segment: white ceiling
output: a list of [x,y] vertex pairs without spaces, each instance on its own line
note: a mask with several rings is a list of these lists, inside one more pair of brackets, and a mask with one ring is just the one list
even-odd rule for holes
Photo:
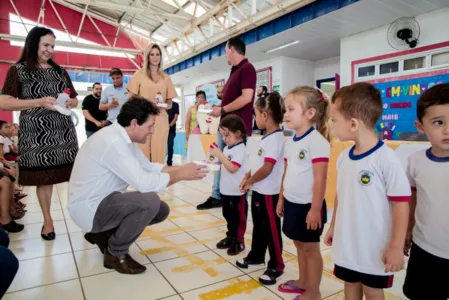
[[[288,30],[276,35],[247,46],[247,56],[251,62],[258,62],[283,56],[313,61],[319,60],[340,55],[340,39],[352,35],[388,24],[400,17],[407,16],[415,16],[449,6],[449,0],[363,0]],[[202,77],[208,74],[230,70],[223,56],[213,60],[177,73],[171,76],[175,84],[184,84],[194,77]],[[263,52],[295,40],[299,39],[300,43],[281,50],[267,54]]]

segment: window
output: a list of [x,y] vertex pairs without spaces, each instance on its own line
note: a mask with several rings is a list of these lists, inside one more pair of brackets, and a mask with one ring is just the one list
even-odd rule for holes
[[420,57],[416,58],[408,59],[404,60],[404,71],[406,71],[424,68],[425,66],[425,57]]
[[260,86],[265,86],[268,88],[268,92],[271,92],[272,88],[271,83],[271,68],[267,68],[262,70],[257,71],[257,78],[256,89]]
[[397,61],[395,62],[388,63],[382,64],[380,66],[380,73],[381,75],[384,74],[394,73],[399,71],[399,62]]
[[375,75],[375,67],[374,65],[372,66],[360,67],[358,70],[358,77],[364,77],[371,76]]
[[449,64],[449,51],[447,52],[445,52],[432,55],[431,60],[431,65],[433,66],[437,66]]

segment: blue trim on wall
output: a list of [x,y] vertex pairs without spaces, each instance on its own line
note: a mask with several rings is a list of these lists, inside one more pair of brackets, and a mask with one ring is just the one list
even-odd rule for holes
[[[357,2],[360,0],[317,0],[317,1],[296,10],[244,33],[240,36],[245,43],[249,45],[297,26],[352,4]],[[217,57],[225,55],[225,50],[226,42],[225,42],[216,46],[168,68],[164,71],[170,75],[198,65]]]

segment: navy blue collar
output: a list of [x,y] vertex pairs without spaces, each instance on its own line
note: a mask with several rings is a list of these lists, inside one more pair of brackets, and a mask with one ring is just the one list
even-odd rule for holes
[[296,136],[296,133],[293,137],[293,141],[296,142],[300,141],[301,140],[311,133],[315,128],[312,126],[311,128],[302,135],[299,137]]
[[426,150],[426,154],[427,158],[428,158],[432,161],[437,162],[449,162],[449,157],[438,157],[434,155],[431,151],[432,148],[430,148]]
[[350,149],[349,154],[349,158],[352,160],[359,160],[364,158],[375,152],[377,150],[384,145],[384,142],[381,140],[379,140],[377,144],[371,149],[364,153],[356,155],[357,154],[354,154],[355,145]]
[[277,130],[276,130],[269,134],[263,136],[262,139],[262,140],[271,135],[278,132],[283,132],[281,131],[283,130],[279,129]]
[[232,146],[228,146],[228,150],[229,150],[239,145],[244,143],[245,142],[241,141],[236,144]]

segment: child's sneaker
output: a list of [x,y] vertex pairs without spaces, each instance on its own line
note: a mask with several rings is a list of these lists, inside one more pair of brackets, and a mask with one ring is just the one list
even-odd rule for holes
[[227,251],[227,254],[231,256],[233,256],[237,255],[243,251],[245,250],[245,245],[242,243],[235,241],[229,248]]
[[235,241],[231,238],[227,237],[225,238],[216,244],[216,247],[219,249],[228,249],[233,243]]
[[273,269],[267,269],[264,273],[259,279],[259,282],[265,285],[272,285],[276,284],[277,279],[279,279],[284,273],[285,272],[280,272]]
[[265,265],[265,262],[263,261],[255,261],[251,260],[246,257],[245,258],[238,260],[237,260],[236,264],[239,268],[248,269],[250,265],[255,266],[261,265]]

